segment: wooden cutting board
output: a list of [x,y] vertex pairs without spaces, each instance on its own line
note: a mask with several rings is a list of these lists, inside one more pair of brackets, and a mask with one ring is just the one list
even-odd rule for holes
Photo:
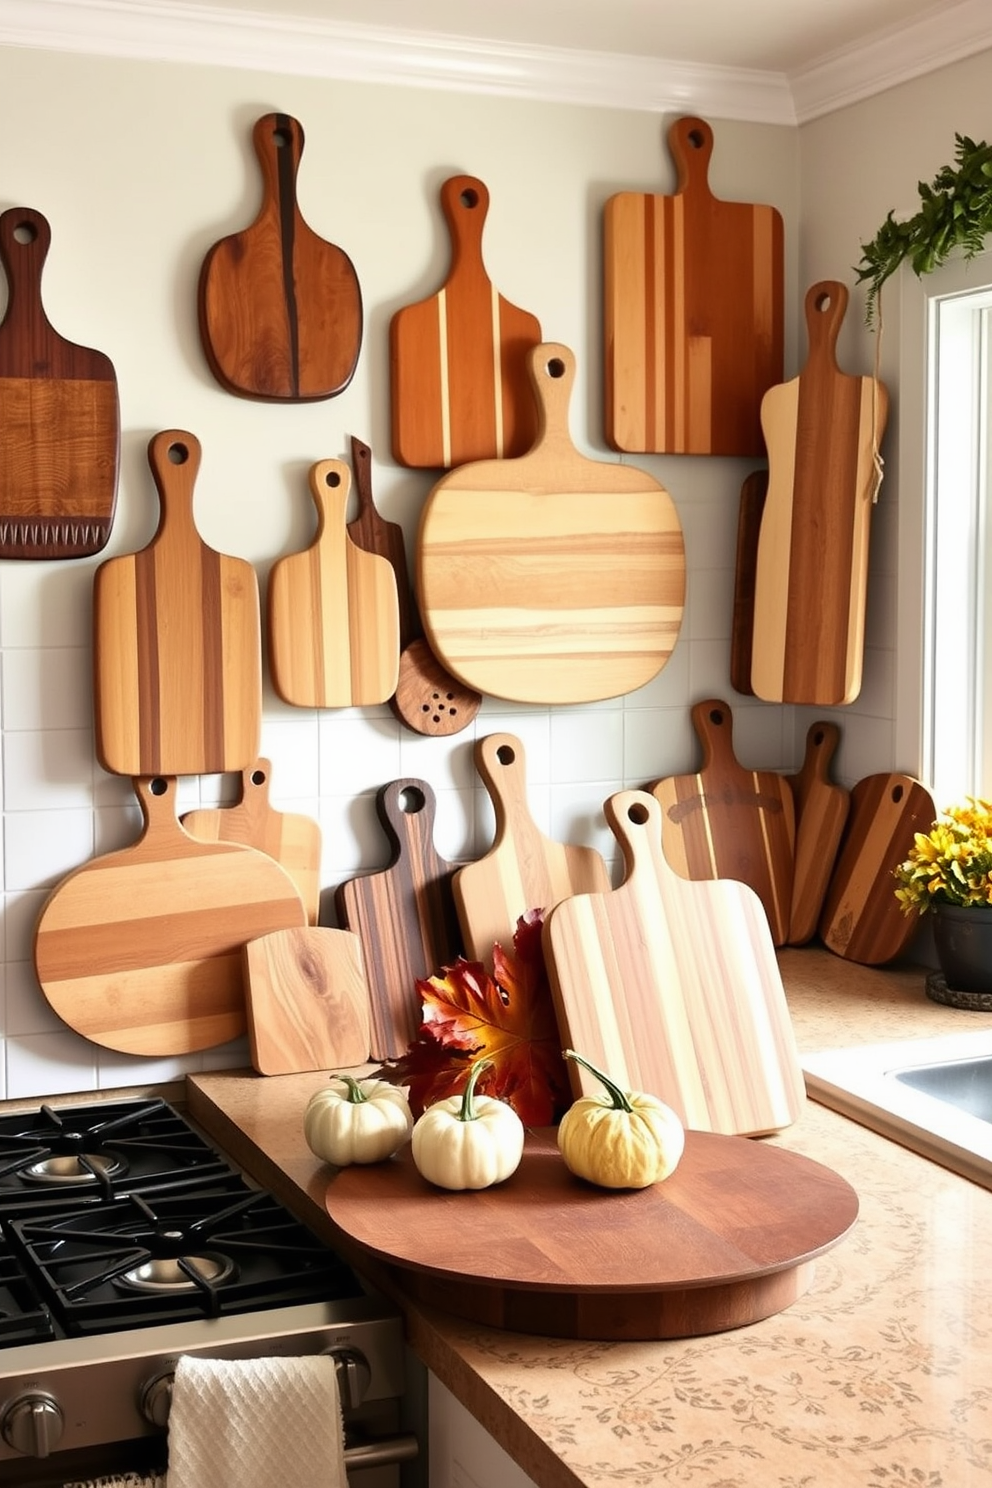
[[678,638],[685,590],[684,546],[678,515],[669,494],[651,475],[632,466],[590,460],[572,445],[568,425],[569,401],[575,375],[575,357],[566,346],[548,342],[530,352],[530,368],[541,412],[540,432],[532,451],[515,459],[477,462],[450,473],[436,484],[424,505],[418,535],[416,577],[421,616],[432,650],[456,676],[485,695],[545,705],[585,702],[618,696],[644,685],[664,667]]
[[850,791],[829,779],[830,765],[840,740],[840,728],[831,722],[817,722],[808,729],[803,765],[798,773],[786,777],[793,794],[796,817],[795,863],[788,943],[799,946],[812,939],[815,934],[850,807]]
[[268,801],[272,769],[269,759],[259,758],[251,768],[242,772],[242,792],[240,801],[233,807],[196,809],[181,816],[181,824],[190,835],[198,840],[235,842],[255,848],[276,860],[290,876],[305,906],[308,923],[316,927],[319,918],[322,838],[319,823],[302,814],[277,811]]
[[441,203],[452,241],[451,267],[447,279],[433,296],[395,312],[390,324],[390,363],[393,458],[410,467],[449,468],[480,459],[514,457],[531,448],[538,421],[525,364],[526,352],[542,340],[539,320],[500,295],[487,275],[482,256],[482,236],[490,200],[488,188],[475,177],[460,175],[449,178],[441,188]]
[[259,213],[250,227],[223,238],[210,249],[202,266],[199,287],[199,326],[205,355],[216,378],[231,393],[259,399],[296,402],[327,398],[343,391],[352,379],[360,351],[363,327],[362,295],[354,266],[344,250],[318,236],[306,223],[297,205],[296,182],[305,135],[299,122],[286,114],[268,113],[255,122],[252,138],[262,175],[263,195]]
[[931,796],[921,783],[908,775],[879,773],[859,781],[852,790],[849,817],[820,918],[819,933],[825,945],[837,955],[865,965],[879,965],[893,959],[906,949],[918,928],[917,917],[904,915],[895,896],[894,870],[909,854],[916,832],[927,832],[938,817]]
[[435,795],[426,781],[409,778],[392,782],[377,791],[376,810],[390,845],[390,861],[385,869],[343,882],[336,890],[335,901],[340,923],[357,935],[362,945],[371,1003],[372,1035],[371,1054],[377,1060],[400,1057],[415,1038],[421,1023],[422,1001],[416,989],[416,980],[432,976],[458,957],[461,947],[451,890],[452,866],[437,853],[433,840]]
[[273,687],[284,701],[298,707],[321,708],[371,705],[386,702],[396,688],[399,657],[399,616],[396,579],[388,559],[359,548],[348,535],[346,517],[351,477],[347,464],[333,458],[314,463],[309,474],[310,489],[319,517],[314,543],[306,550],[277,560],[271,570],[268,589],[268,650]]
[[693,1337],[743,1326],[777,1313],[801,1296],[813,1281],[815,1258],[847,1235],[858,1216],[858,1195],[840,1175],[798,1153],[730,1136],[689,1130],[682,1161],[668,1180],[641,1190],[605,1190],[573,1177],[559,1157],[553,1131],[528,1132],[520,1167],[507,1181],[481,1191],[453,1192],[436,1189],[417,1173],[409,1145],[387,1163],[348,1167],[334,1174],[324,1203],[346,1254],[358,1248],[394,1268],[403,1291],[432,1306],[488,1326],[554,1337],[617,1340]]
[[662,779],[651,788],[662,807],[663,845],[666,859],[679,875],[692,879],[729,878],[749,885],[761,899],[775,945],[785,944],[788,936],[794,876],[795,820],[792,792],[785,778],[772,771],[749,771],[736,760],[733,747],[733,718],[728,705],[715,699],[694,705],[690,714],[703,751],[703,764],[699,773]]
[[262,1075],[273,1075],[348,1068],[367,1063],[370,1046],[370,1008],[359,937],[346,930],[311,926],[273,932],[246,943],[243,949],[249,1044],[253,1069]]
[[148,457],[162,507],[158,529],[149,546],[136,553],[107,560],[97,569],[94,582],[94,646],[96,753],[105,770],[130,776],[209,774],[248,768],[258,756],[262,705],[261,652],[258,587],[254,567],[242,559],[220,554],[201,540],[193,516],[193,492],[202,454],[199,440],[185,430],[166,430],[150,439]]
[[744,695],[753,695],[751,676],[753,637],[754,595],[758,542],[762,514],[767,493],[768,475],[764,469],[746,476],[740,493],[735,568],[735,584],[730,653],[730,680],[734,690]]
[[476,768],[490,796],[495,813],[494,843],[481,858],[458,869],[453,880],[454,899],[467,955],[492,969],[494,943],[509,951],[519,918],[531,910],[547,910],[574,893],[606,892],[610,887],[609,873],[600,852],[589,846],[556,842],[542,833],[531,815],[527,799],[526,754],[520,739],[508,733],[494,733],[476,741],[474,752]]
[[171,1056],[214,1047],[244,1034],[246,1025],[241,953],[244,943],[274,930],[306,924],[305,909],[292,881],[276,862],[251,848],[230,843],[200,843],[189,836],[175,817],[176,780],[156,778],[134,781],[144,817],[144,832],[134,845],[96,859],[69,874],[47,899],[35,930],[34,961],[42,991],[54,1011],[71,1028],[97,1044],[133,1055]]
[[[687,1127],[749,1136],[779,1130],[797,1119],[806,1096],[794,1036],[773,946],[759,899],[747,886],[730,880],[691,882],[676,875],[662,851],[662,807],[647,792],[622,791],[606,801],[606,816],[623,852],[627,876],[613,893],[574,896],[562,902],[544,923],[544,945],[562,1039],[626,1087],[651,1092],[674,1107]],[[574,1094],[593,1093],[597,1082],[569,1061]]]
[[849,703],[858,696],[862,678],[870,519],[880,472],[875,456],[886,426],[888,399],[885,386],[875,378],[841,373],[836,360],[836,343],[849,299],[847,288],[838,281],[822,281],[810,287],[804,303],[809,345],[806,364],[797,378],[769,390],[762,403],[761,418],[768,452],[769,482],[757,548],[751,681],[755,694],[764,700],[828,706]]
[[0,254],[8,283],[8,301],[0,329],[0,558],[74,558],[99,552],[109,539],[116,507],[120,436],[118,393],[114,367],[107,355],[64,339],[49,322],[41,299],[41,278],[51,239],[50,224],[38,210],[15,206],[0,214]]
[[608,199],[604,211],[604,268],[606,436],[615,449],[644,452],[764,456],[759,413],[762,394],[782,379],[784,331],[783,288],[783,222],[774,207],[719,200],[709,189],[708,174],[714,132],[702,118],[684,117],[673,122],[666,137],[678,174],[676,195],[623,192]]

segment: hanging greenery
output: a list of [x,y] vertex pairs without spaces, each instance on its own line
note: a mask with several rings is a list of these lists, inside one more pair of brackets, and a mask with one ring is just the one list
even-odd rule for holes
[[869,327],[874,323],[882,285],[906,259],[918,278],[940,266],[957,247],[970,259],[983,249],[986,237],[992,232],[992,147],[983,141],[977,144],[965,135],[955,134],[956,146],[954,166],[945,165],[930,184],[919,182],[920,210],[907,220],[897,221],[891,210],[871,242],[861,244],[863,258],[855,268],[858,283],[867,281],[866,320]]

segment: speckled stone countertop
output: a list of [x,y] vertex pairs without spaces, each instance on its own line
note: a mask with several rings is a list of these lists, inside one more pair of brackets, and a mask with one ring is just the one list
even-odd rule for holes
[[[992,1483],[992,1194],[810,1100],[797,1124],[772,1140],[834,1168],[856,1188],[862,1208],[854,1231],[818,1261],[812,1288],[786,1311],[746,1328],[702,1338],[652,1343],[611,1343],[552,1340],[487,1329],[417,1305],[405,1304],[409,1340],[421,1358],[542,1488],[744,1488],[853,1488],[989,1488]],[[991,1028],[992,1016],[940,1007],[926,1000],[919,968],[877,969],[854,966],[819,948],[782,951],[782,969],[800,1048],[808,1050]],[[268,1078],[228,1071],[188,1077],[189,1111],[252,1173],[331,1239],[324,1201],[329,1172],[304,1146],[301,1111],[325,1074]]]

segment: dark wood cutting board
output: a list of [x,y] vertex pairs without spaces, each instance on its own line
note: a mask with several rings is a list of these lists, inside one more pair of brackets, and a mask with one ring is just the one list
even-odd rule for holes
[[730,681],[735,690],[744,695],[753,695],[751,676],[753,640],[755,578],[761,519],[767,492],[768,479],[767,470],[758,470],[746,477],[742,485],[739,504],[735,568],[735,583],[730,656]]
[[840,728],[835,724],[828,721],[815,723],[808,730],[803,765],[798,773],[786,777],[793,793],[796,815],[796,843],[794,876],[788,944],[803,945],[815,935],[850,807],[850,791],[829,779],[830,765],[840,740]]
[[53,559],[86,556],[100,551],[109,539],[115,512],[118,481],[120,424],[116,370],[107,355],[64,339],[49,322],[41,298],[41,278],[51,239],[50,224],[38,210],[16,206],[0,214],[0,255],[8,282],[8,302],[0,330],[0,557]]
[[249,942],[242,948],[251,1063],[258,1074],[273,1075],[355,1067],[367,1063],[370,1045],[370,1006],[359,937],[347,930],[312,926],[275,931]]
[[96,753],[105,770],[132,776],[207,774],[246,769],[258,758],[262,707],[261,647],[258,584],[253,566],[240,558],[220,554],[201,540],[193,516],[193,493],[201,458],[200,441],[184,430],[166,430],[152,437],[147,454],[162,506],[158,529],[150,544],[139,552],[106,560],[96,571],[94,583],[94,660]]
[[224,388],[237,395],[284,402],[300,402],[332,397],[346,389],[355,371],[362,341],[363,315],[360,286],[352,261],[342,249],[316,235],[304,220],[297,203],[296,181],[305,135],[299,122],[286,114],[269,113],[255,123],[252,139],[263,177],[263,200],[257,217],[248,228],[223,238],[210,249],[201,268],[198,309],[201,338],[210,369]]
[[663,847],[668,862],[681,876],[692,879],[730,878],[748,884],[761,898],[775,945],[783,945],[788,937],[794,876],[795,820],[792,792],[786,780],[773,771],[748,770],[737,761],[733,747],[733,720],[730,708],[722,701],[712,700],[694,704],[690,714],[703,751],[703,766],[697,774],[669,777],[653,784],[652,792],[663,808]]
[[423,780],[410,778],[393,781],[376,792],[376,810],[392,851],[387,868],[343,882],[336,890],[335,902],[340,923],[360,937],[371,1001],[372,1032],[371,1053],[375,1060],[396,1058],[403,1054],[419,1030],[422,1006],[415,980],[432,976],[460,955],[460,940],[451,892],[452,867],[436,851],[433,840],[435,798],[431,787]]
[[543,339],[538,320],[500,295],[487,275],[482,256],[482,235],[490,201],[488,188],[476,177],[457,175],[444,182],[439,195],[453,244],[450,274],[435,295],[397,311],[390,322],[390,359],[393,456],[403,466],[447,469],[475,460],[518,456],[531,447],[537,428],[537,414],[526,369],[526,353]]
[[762,395],[783,377],[783,222],[775,208],[717,199],[707,185],[714,131],[702,118],[682,117],[672,124],[666,138],[678,172],[677,191],[671,196],[624,192],[609,198],[604,209],[604,266],[606,437],[613,448],[635,452],[762,456],[764,449],[759,413]]
[[823,281],[810,287],[804,302],[809,345],[807,361],[798,377],[767,391],[760,412],[769,459],[769,483],[761,521],[756,561],[751,681],[755,694],[764,700],[826,706],[849,703],[859,695],[862,677],[871,511],[881,473],[875,457],[886,427],[888,398],[885,386],[874,377],[847,375],[836,364],[836,344],[850,295],[839,281]]
[[34,946],[35,966],[44,997],[67,1025],[97,1044],[133,1055],[169,1056],[215,1047],[245,1033],[246,1020],[241,958],[244,943],[274,930],[305,925],[306,911],[291,879],[275,861],[252,848],[230,843],[203,843],[191,838],[175,818],[176,779],[154,778],[134,781],[145,820],[142,835],[134,845],[94,860],[71,873],[48,897],[37,924]]
[[747,1325],[782,1310],[805,1292],[813,1279],[814,1259],[844,1238],[858,1218],[858,1195],[840,1175],[800,1154],[730,1136],[689,1130],[682,1162],[668,1180],[644,1189],[623,1191],[602,1189],[573,1177],[558,1154],[554,1131],[528,1132],[521,1165],[507,1181],[484,1190],[455,1192],[436,1189],[418,1174],[408,1146],[386,1163],[345,1168],[334,1175],[324,1205],[346,1248],[369,1252],[401,1273],[404,1292],[447,1312],[490,1326],[556,1337],[619,1340],[695,1337]]
[[851,793],[849,817],[824,902],[818,930],[825,945],[838,956],[866,965],[885,964],[906,949],[918,928],[917,917],[903,913],[895,896],[894,869],[908,856],[916,832],[928,832],[937,816],[931,795],[917,779],[900,773],[881,773],[864,778],[855,785]]

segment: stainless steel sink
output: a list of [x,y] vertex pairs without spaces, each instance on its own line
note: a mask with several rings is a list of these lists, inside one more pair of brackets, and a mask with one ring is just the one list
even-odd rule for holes
[[913,1040],[826,1051],[801,1056],[808,1094],[813,1098],[992,1190],[992,1029],[921,1040]]

